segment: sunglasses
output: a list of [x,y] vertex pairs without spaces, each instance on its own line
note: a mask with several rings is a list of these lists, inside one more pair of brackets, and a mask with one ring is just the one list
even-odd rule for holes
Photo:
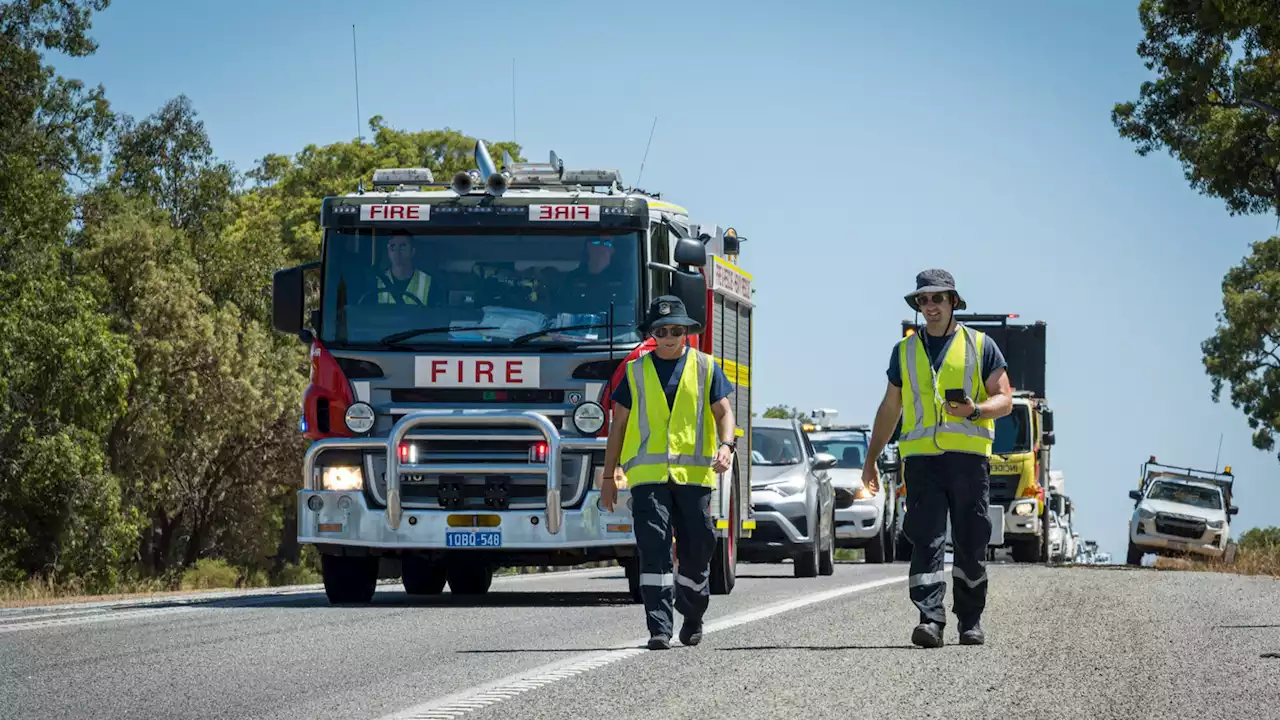
[[652,335],[657,338],[665,338],[669,336],[676,338],[682,337],[685,334],[686,330],[685,328],[676,326],[678,327],[659,327],[652,330]]
[[916,303],[919,308],[930,304],[942,305],[949,300],[949,294],[943,293],[935,293],[930,295],[918,295],[916,298]]

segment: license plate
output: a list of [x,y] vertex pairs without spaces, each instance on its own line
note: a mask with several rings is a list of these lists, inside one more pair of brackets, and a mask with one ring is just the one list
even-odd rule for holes
[[1184,551],[1189,548],[1189,544],[1185,542],[1177,541],[1169,541],[1168,545],[1171,549],[1180,551]]
[[492,548],[501,546],[501,531],[447,531],[446,536],[446,547],[454,547]]

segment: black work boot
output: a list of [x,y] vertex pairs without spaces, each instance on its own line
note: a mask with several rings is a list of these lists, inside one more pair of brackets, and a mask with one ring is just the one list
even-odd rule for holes
[[982,645],[985,641],[985,637],[979,621],[960,625],[960,644],[965,645]]
[[682,644],[688,646],[696,646],[701,642],[702,636],[702,623],[700,619],[696,621],[686,618],[680,631],[679,638]]
[[937,622],[927,621],[916,626],[912,634],[911,639],[913,643],[919,646],[927,648],[937,648],[943,645],[943,626]]
[[653,635],[648,642],[648,649],[653,650],[663,650],[670,649],[671,645],[669,636],[665,635]]

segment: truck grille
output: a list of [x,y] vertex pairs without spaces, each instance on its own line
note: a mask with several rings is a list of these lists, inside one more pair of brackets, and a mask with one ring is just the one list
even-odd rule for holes
[[443,389],[393,389],[390,393],[392,402],[397,404],[410,403],[443,403],[447,404],[470,403],[492,403],[497,402],[527,404],[563,404],[565,400],[565,390],[529,389],[511,389],[485,390],[461,388],[445,388]]
[[1155,524],[1156,531],[1161,534],[1196,539],[1201,538],[1206,530],[1206,524],[1204,520],[1174,515],[1167,513],[1157,513]]
[[1016,498],[1020,479],[1020,475],[991,475],[989,479],[989,502],[993,505],[1009,506]]
[[[480,511],[511,510],[541,510],[546,508],[546,477],[535,475],[490,475],[473,471],[468,467],[480,463],[525,464],[530,463],[530,448],[543,440],[540,434],[513,428],[508,430],[486,431],[467,431],[459,438],[415,435],[412,431],[406,441],[414,447],[411,461],[421,464],[458,464],[459,472],[455,474],[401,474],[401,503],[405,508]],[[577,504],[590,481],[593,463],[589,453],[561,451],[561,504],[567,507]],[[375,480],[372,487],[375,503],[386,505],[386,459],[380,454],[370,454],[366,460],[366,470]]]

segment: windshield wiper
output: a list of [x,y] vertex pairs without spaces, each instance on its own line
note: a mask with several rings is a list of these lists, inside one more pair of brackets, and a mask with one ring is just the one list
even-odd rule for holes
[[497,327],[462,327],[445,326],[441,327],[415,329],[394,333],[381,339],[379,343],[386,344],[395,344],[420,335],[442,332],[453,331],[462,332],[484,330],[490,330],[501,329]]
[[533,339],[558,332],[564,332],[576,330],[596,329],[614,327],[625,327],[617,324],[612,326],[608,324],[584,324],[582,325],[575,325],[547,328],[519,336],[511,340],[511,345],[518,345],[525,344]]

